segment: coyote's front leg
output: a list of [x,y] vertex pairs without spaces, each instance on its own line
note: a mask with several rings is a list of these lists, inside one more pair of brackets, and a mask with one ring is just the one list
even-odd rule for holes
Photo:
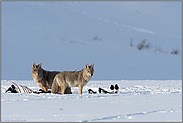
[[48,88],[46,84],[46,81],[44,79],[42,86],[42,91],[43,89],[46,93],[48,90]]
[[79,84],[79,94],[82,94],[83,84],[81,81]]

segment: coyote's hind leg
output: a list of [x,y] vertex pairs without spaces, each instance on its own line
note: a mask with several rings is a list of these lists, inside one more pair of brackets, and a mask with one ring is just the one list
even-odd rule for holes
[[65,90],[65,86],[60,86],[61,90],[59,93],[60,94],[64,94]]

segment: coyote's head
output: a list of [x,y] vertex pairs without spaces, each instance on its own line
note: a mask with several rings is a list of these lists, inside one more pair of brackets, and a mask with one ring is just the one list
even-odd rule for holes
[[93,75],[94,71],[94,64],[93,64],[89,66],[88,65],[86,62],[84,69],[84,73],[83,74],[85,78],[86,79],[90,80]]
[[38,65],[37,66],[34,62],[33,64],[32,67],[32,75],[34,75],[34,77],[41,78],[43,75],[43,69],[41,67],[42,63],[41,63]]

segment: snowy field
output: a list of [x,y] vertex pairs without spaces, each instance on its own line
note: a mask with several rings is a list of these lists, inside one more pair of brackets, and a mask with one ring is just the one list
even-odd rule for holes
[[[1,33],[1,61],[1,121],[6,122],[62,122],[60,121],[101,122],[105,121],[114,122],[134,122],[141,121],[148,122],[163,121],[178,122],[182,121],[182,1],[150,1],[146,2],[142,1],[137,2],[127,1],[90,1],[86,2],[68,1],[2,1],[1,4]],[[40,90],[32,79],[31,68],[33,63],[37,64],[42,63],[43,70],[56,71],[66,71],[81,70],[85,63],[91,64],[94,63],[94,75],[86,86],[84,86],[82,95],[78,95],[78,88],[72,88],[73,94],[69,95],[48,94],[33,94],[21,93],[15,94],[9,93],[5,93],[5,90],[12,85],[10,80],[14,80],[17,84],[24,85],[36,91]],[[117,83],[120,88],[118,94],[88,94],[88,88],[97,91],[99,87],[109,90],[111,84],[115,85]],[[140,51],[138,47],[143,40],[147,40]],[[171,53],[176,50],[178,53]]]
[[[72,88],[73,94],[69,95],[48,94],[33,94],[21,93],[15,94],[9,93],[5,93],[5,89],[8,89],[12,83],[8,80],[1,80],[1,122],[35,122],[33,121],[41,122],[60,122],[65,121],[76,122],[74,121],[83,122],[109,122],[125,122],[134,122],[138,121],[153,122],[159,121],[182,122],[182,80],[123,80],[119,81],[115,80],[107,81],[90,81],[83,89],[83,94],[81,95],[78,94],[78,88]],[[93,89],[91,90],[97,91],[99,87],[103,88],[109,91],[110,84],[118,84],[120,88],[118,94],[88,94],[88,89]],[[34,90],[38,91],[39,89],[35,82],[31,80],[28,81],[18,80],[13,81],[21,85],[25,85]]]

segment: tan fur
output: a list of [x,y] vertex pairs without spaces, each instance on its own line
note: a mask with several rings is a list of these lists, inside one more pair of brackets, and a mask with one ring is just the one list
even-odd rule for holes
[[89,80],[90,80],[93,75],[94,71],[94,62],[92,65],[88,66],[87,62],[85,65],[85,68],[80,71],[65,71],[58,73],[55,77],[53,81],[51,92],[51,93],[55,93],[64,94],[64,91],[68,89],[65,88],[78,87],[79,87],[79,94],[83,94],[82,93],[83,86],[85,86]]
[[[61,72],[57,71],[47,71],[42,69],[41,67],[42,63],[41,63],[38,65],[37,66],[34,62],[32,66],[32,70],[31,74],[32,72],[32,77],[33,79],[40,88],[46,92],[49,90],[47,89],[51,89],[54,77],[59,73]],[[71,88],[67,88],[65,91],[65,94],[71,94]]]

